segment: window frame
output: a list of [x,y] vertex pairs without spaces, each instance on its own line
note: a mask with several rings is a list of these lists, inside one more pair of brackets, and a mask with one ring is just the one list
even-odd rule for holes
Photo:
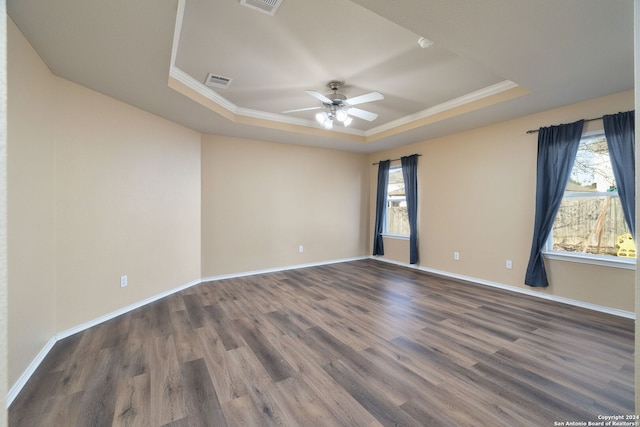
[[[572,252],[558,251],[553,249],[553,227],[546,241],[542,254],[547,259],[573,262],[594,265],[625,269],[636,270],[637,259],[616,257],[607,255],[592,254],[577,252]],[[562,198],[569,197],[619,197],[617,190],[609,192],[575,192],[565,193]],[[580,139],[591,138],[601,136],[606,137],[603,129],[590,132],[584,133]]]
[[[388,238],[392,238],[402,240],[409,240],[410,236],[410,233],[404,234],[390,233],[388,230],[388,210],[390,197],[388,193],[388,189],[389,183],[387,183],[387,198],[385,202],[384,221],[382,236]],[[389,166],[389,176],[393,170],[399,170],[402,175],[402,165]],[[406,195],[405,197],[405,203],[406,201]]]

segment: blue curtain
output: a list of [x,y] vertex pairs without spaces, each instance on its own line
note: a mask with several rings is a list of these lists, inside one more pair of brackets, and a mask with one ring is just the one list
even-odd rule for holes
[[379,161],[378,173],[377,188],[376,210],[373,245],[373,255],[384,255],[383,239],[382,234],[384,230],[385,213],[385,209],[387,202],[387,195],[388,179],[390,160]]
[[418,260],[417,231],[417,173],[417,159],[418,155],[415,154],[410,156],[401,157],[401,161],[403,177],[404,182],[408,214],[408,218],[410,230],[410,264],[416,264]]
[[525,277],[525,284],[535,287],[547,287],[548,283],[542,252],[550,233],[564,194],[576,156],[582,132],[584,120],[570,124],[539,128],[536,186],[536,203],[534,231],[530,257]]
[[603,116],[604,128],[614,175],[625,219],[632,234],[635,239],[635,148],[634,127],[635,115],[633,111],[610,115]]

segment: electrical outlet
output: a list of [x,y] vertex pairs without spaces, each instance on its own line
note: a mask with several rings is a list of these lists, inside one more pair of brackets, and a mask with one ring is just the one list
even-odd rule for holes
[[506,264],[505,265],[506,269],[512,269],[513,267],[512,260],[506,260]]
[[303,245],[299,245],[298,249],[299,253],[303,253],[304,252],[304,248]]
[[128,284],[128,279],[127,275],[123,275],[125,276],[121,276],[120,281],[120,286],[122,287],[126,287]]
[[458,261],[460,258],[460,253],[456,251],[453,254],[453,256],[454,260]]

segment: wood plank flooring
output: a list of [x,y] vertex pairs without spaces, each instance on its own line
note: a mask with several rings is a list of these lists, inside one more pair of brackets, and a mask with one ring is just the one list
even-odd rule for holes
[[187,289],[58,342],[9,408],[9,426],[467,426],[551,426],[570,421],[598,421],[598,415],[634,414],[633,321],[496,289],[454,281],[371,259],[206,283]]

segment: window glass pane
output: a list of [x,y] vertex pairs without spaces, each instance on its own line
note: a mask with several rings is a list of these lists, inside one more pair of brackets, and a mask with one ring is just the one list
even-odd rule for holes
[[389,170],[388,192],[387,197],[386,228],[387,233],[392,234],[409,235],[409,230],[408,217],[403,177],[401,168],[396,167]]
[[[620,250],[621,256],[634,255],[635,251],[634,246],[629,246],[629,240],[621,237],[630,232],[624,219],[619,197],[613,196],[581,197],[565,197],[562,202],[553,227],[553,251],[574,252],[617,256]],[[632,254],[629,248],[634,249]]]
[[551,245],[553,251],[593,254],[635,258],[635,245],[626,224],[618,195],[605,137],[602,133],[582,138],[566,191],[553,227]]
[[597,136],[585,137],[581,140],[572,171],[567,187],[566,192],[583,192],[587,191],[596,192],[616,191],[615,182],[606,141],[604,135],[595,135]]

